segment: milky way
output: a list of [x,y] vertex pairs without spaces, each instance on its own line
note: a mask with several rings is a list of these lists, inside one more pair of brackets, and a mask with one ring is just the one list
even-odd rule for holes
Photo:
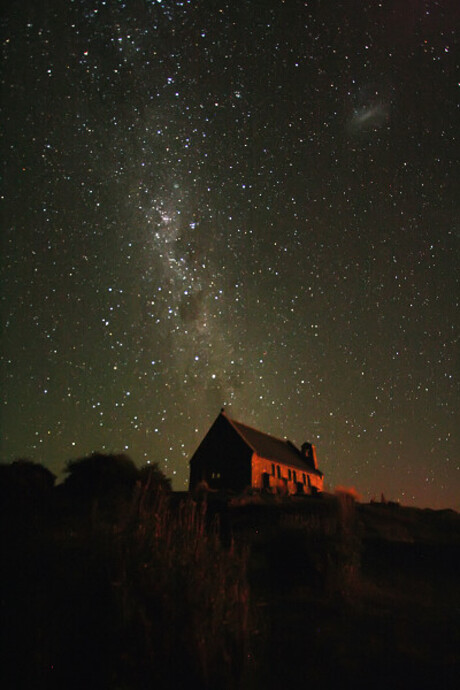
[[2,17],[3,72],[2,79],[4,180],[2,187],[2,461],[29,456],[61,474],[66,461],[96,451],[127,452],[139,465],[157,460],[179,490],[188,484],[188,459],[223,405],[234,418],[295,442],[314,441],[328,487],[354,484],[366,499],[381,493],[407,504],[460,507],[458,423],[458,83],[458,12],[451,3],[412,1],[407,13],[400,2],[214,2],[59,2],[9,4]]

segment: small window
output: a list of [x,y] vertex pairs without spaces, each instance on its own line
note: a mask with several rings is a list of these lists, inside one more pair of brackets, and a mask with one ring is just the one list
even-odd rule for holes
[[297,482],[297,477],[295,469],[293,472],[293,478],[294,482]]
[[288,469],[288,478],[290,482],[292,479],[292,474],[291,469]]
[[275,474],[275,465],[273,464],[271,464],[271,473],[273,477]]
[[280,467],[281,466],[277,465],[277,476],[280,480],[281,476],[281,472]]
[[304,486],[306,483],[306,476],[304,472],[302,475],[303,481]]

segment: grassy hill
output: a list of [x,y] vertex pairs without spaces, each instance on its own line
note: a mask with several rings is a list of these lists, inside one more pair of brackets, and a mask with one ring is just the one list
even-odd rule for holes
[[249,577],[254,605],[259,612],[262,630],[257,681],[261,687],[297,687],[308,680],[322,687],[334,686],[340,678],[341,687],[456,687],[460,666],[460,599],[458,585],[460,554],[460,516],[453,511],[434,511],[383,504],[355,504],[347,496],[293,499],[279,503],[238,506],[229,509],[227,518],[238,538],[250,542]]
[[111,496],[108,504],[95,500],[84,508],[68,505],[58,491],[31,503],[15,499],[2,505],[1,545],[3,569],[1,575],[2,658],[0,665],[2,688],[76,688],[87,687],[120,689],[196,687],[211,688],[295,688],[314,683],[318,687],[455,687],[460,668],[458,565],[460,561],[460,515],[453,511],[406,508],[391,504],[358,504],[347,495],[288,498],[255,495],[235,498],[213,494],[196,501],[186,494],[170,494],[136,485],[133,495]]

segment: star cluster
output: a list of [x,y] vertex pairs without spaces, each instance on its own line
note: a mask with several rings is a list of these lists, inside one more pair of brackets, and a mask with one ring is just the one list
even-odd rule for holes
[[458,90],[458,11],[448,2],[362,2],[280,0],[229,2],[81,0],[41,3],[31,1],[9,4],[2,17],[3,182],[2,187],[2,412],[0,425],[2,461],[26,455],[60,473],[66,460],[100,450],[128,453],[139,464],[157,460],[178,490],[188,485],[188,460],[223,404],[235,418],[298,443],[314,441],[328,485],[354,484],[366,498],[382,493],[406,504],[459,507],[458,382]]

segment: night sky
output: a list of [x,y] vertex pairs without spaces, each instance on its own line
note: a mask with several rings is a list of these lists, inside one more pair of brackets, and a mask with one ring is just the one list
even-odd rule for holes
[[1,386],[0,453],[3,462],[26,456],[61,474],[66,461],[96,451],[125,452],[139,465],[157,461],[179,490],[188,486],[188,460],[223,405],[234,418],[300,445],[305,439],[315,443],[327,486],[355,486],[365,499],[381,495],[408,505],[460,508],[460,460],[458,427],[459,171],[458,4],[453,1],[254,0],[210,1],[33,0],[8,3],[2,15],[2,71]]

